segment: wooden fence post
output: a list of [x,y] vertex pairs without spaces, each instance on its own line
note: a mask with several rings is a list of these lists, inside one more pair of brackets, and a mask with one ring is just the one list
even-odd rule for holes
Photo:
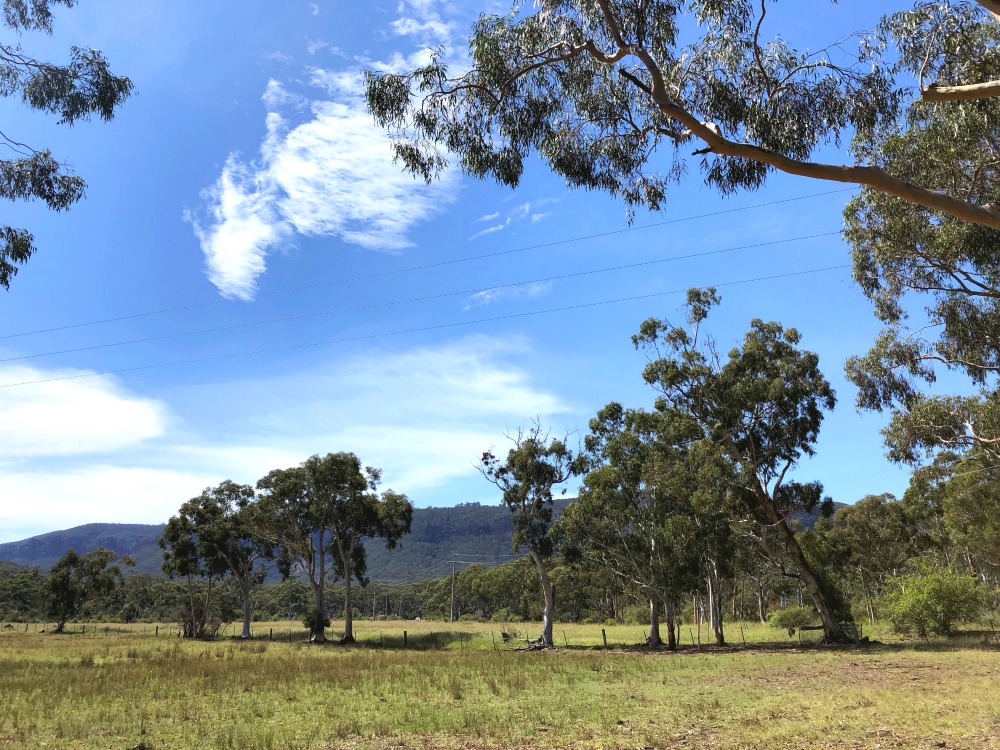
[[606,650],[607,648],[607,640],[606,631],[603,627],[601,631],[602,632],[602,636],[604,647]]

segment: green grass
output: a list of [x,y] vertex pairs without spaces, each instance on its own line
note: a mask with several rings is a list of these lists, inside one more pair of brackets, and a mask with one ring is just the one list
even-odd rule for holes
[[[6,631],[0,637],[0,749],[67,748],[233,749],[438,747],[442,748],[601,747],[607,748],[684,747],[740,748],[865,747],[1000,747],[994,737],[1000,736],[1000,649],[976,635],[955,642],[895,643],[867,649],[823,649],[766,627],[743,625],[749,648],[744,650],[737,625],[728,627],[733,649],[686,648],[674,655],[635,647],[644,632],[641,626],[606,627],[610,649],[602,649],[601,625],[556,627],[557,640],[571,645],[549,652],[524,652],[503,645],[496,623],[360,622],[358,646],[309,646],[298,624],[257,623],[254,641],[188,642],[148,626],[90,626],[63,636]],[[517,625],[520,637],[537,635],[538,624]]]

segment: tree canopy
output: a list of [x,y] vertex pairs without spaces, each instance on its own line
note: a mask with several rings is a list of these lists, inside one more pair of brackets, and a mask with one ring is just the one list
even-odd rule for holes
[[[430,181],[454,160],[466,173],[516,187],[528,157],[535,153],[571,185],[620,195],[628,208],[661,209],[672,186],[693,170],[721,194],[762,187],[773,172],[858,185],[862,190],[845,210],[846,237],[854,248],[854,277],[887,327],[870,352],[849,362],[848,375],[860,387],[859,407],[894,411],[885,439],[894,460],[916,462],[938,450],[980,446],[1000,450],[1000,397],[997,392],[1000,281],[994,249],[1000,239],[1000,195],[997,188],[997,133],[1000,129],[1000,5],[994,0],[914,3],[913,8],[872,20],[873,31],[854,34],[813,52],[797,45],[777,2],[698,0],[545,0],[531,5],[515,0],[508,15],[483,15],[471,30],[467,64],[438,49],[427,66],[407,73],[370,72],[367,77],[366,101],[377,123],[390,132],[397,159],[411,172]],[[929,396],[921,386],[935,381],[935,364],[963,372],[985,391],[979,396]],[[909,319],[910,291],[925,297],[927,307]],[[846,141],[850,144],[840,161],[823,161]]]
[[[0,25],[13,33],[14,39],[0,38],[0,97],[19,97],[25,107],[57,116],[59,124],[72,125],[95,116],[107,121],[113,118],[116,110],[131,94],[133,85],[129,78],[113,74],[105,57],[97,50],[73,46],[70,50],[68,63],[58,64],[38,59],[22,48],[20,38],[27,32],[52,33],[55,6],[73,7],[77,0],[0,0]],[[0,159],[0,197],[12,200],[40,199],[52,210],[62,211],[83,198],[86,183],[47,149],[39,150],[19,139],[24,137],[0,129],[0,143],[10,155]],[[18,270],[36,251],[33,236],[28,230],[0,223],[0,284],[7,289]]]
[[[686,327],[653,318],[644,321],[632,341],[650,354],[642,377],[659,393],[655,409],[689,426],[688,442],[704,440],[718,446],[737,472],[731,483],[733,509],[741,502],[749,519],[762,525],[757,540],[774,559],[788,561],[810,593],[822,618],[827,639],[838,642],[848,637],[841,625],[850,619],[834,586],[803,551],[787,518],[792,511],[831,504],[823,499],[821,485],[789,481],[789,473],[803,457],[812,455],[825,410],[831,410],[836,403],[834,391],[819,369],[817,354],[799,349],[800,333],[775,322],[753,320],[741,346],[732,348],[724,358],[701,328],[711,308],[720,301],[714,288],[689,290]],[[778,546],[772,545],[771,532],[777,535]]]
[[130,558],[123,558],[116,564],[117,555],[113,551],[100,547],[81,555],[71,548],[54,564],[44,584],[49,615],[56,619],[55,632],[62,632],[68,620],[81,614],[88,601],[98,597],[106,597],[122,584],[123,579],[121,565],[132,565]]

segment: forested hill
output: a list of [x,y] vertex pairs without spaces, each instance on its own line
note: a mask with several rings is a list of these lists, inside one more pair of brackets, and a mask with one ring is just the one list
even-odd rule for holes
[[[512,528],[507,511],[503,507],[463,503],[455,507],[415,508],[411,533],[403,538],[395,550],[387,550],[378,539],[367,545],[369,575],[380,580],[405,581],[437,578],[450,571],[450,561],[477,562],[489,565],[505,562],[511,554]],[[135,559],[137,571],[158,575],[163,556],[157,544],[164,525],[112,524],[89,524],[66,530],[48,533],[20,541],[0,544],[0,560],[47,570],[71,547],[82,553],[102,546]],[[560,512],[571,499],[556,500],[556,514]],[[809,527],[811,518],[802,519]]]
[[[404,537],[395,550],[386,550],[383,543],[377,540],[367,545],[370,575],[381,580],[404,581],[438,577],[444,574],[450,560],[475,561],[490,565],[505,562],[511,554],[512,528],[507,511],[501,506],[463,504],[455,507],[415,509],[411,533]],[[164,530],[164,525],[107,524],[89,524],[62,531],[52,532],[16,542],[0,544],[0,560],[47,569],[72,546],[81,554],[102,545],[122,555],[130,555],[136,562],[136,571],[159,574],[163,554],[156,542]],[[557,514],[570,501],[565,499],[556,500]]]
[[98,547],[106,547],[121,555],[131,556],[136,562],[137,570],[153,573],[159,572],[163,554],[157,543],[165,525],[95,523],[33,537],[20,541],[0,544],[0,560],[8,561],[22,565],[47,570],[69,549],[73,548],[82,554]]

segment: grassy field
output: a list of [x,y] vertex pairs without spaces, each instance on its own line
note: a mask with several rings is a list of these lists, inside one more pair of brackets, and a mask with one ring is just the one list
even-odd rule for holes
[[[502,642],[498,624],[425,622],[361,622],[358,646],[308,646],[298,624],[257,623],[254,641],[187,642],[153,626],[74,626],[66,636],[5,629],[0,637],[0,748],[214,749],[413,748],[685,747],[690,748],[1000,748],[1000,650],[989,633],[948,642],[894,643],[866,648],[829,649],[760,625],[744,625],[745,649],[738,625],[729,625],[730,649],[696,648],[685,631],[684,648],[674,655],[633,646],[643,638],[643,627],[606,627],[610,649],[604,650],[600,626],[568,626],[555,629],[562,649],[527,653]],[[538,625],[518,625],[518,638],[537,635]]]

